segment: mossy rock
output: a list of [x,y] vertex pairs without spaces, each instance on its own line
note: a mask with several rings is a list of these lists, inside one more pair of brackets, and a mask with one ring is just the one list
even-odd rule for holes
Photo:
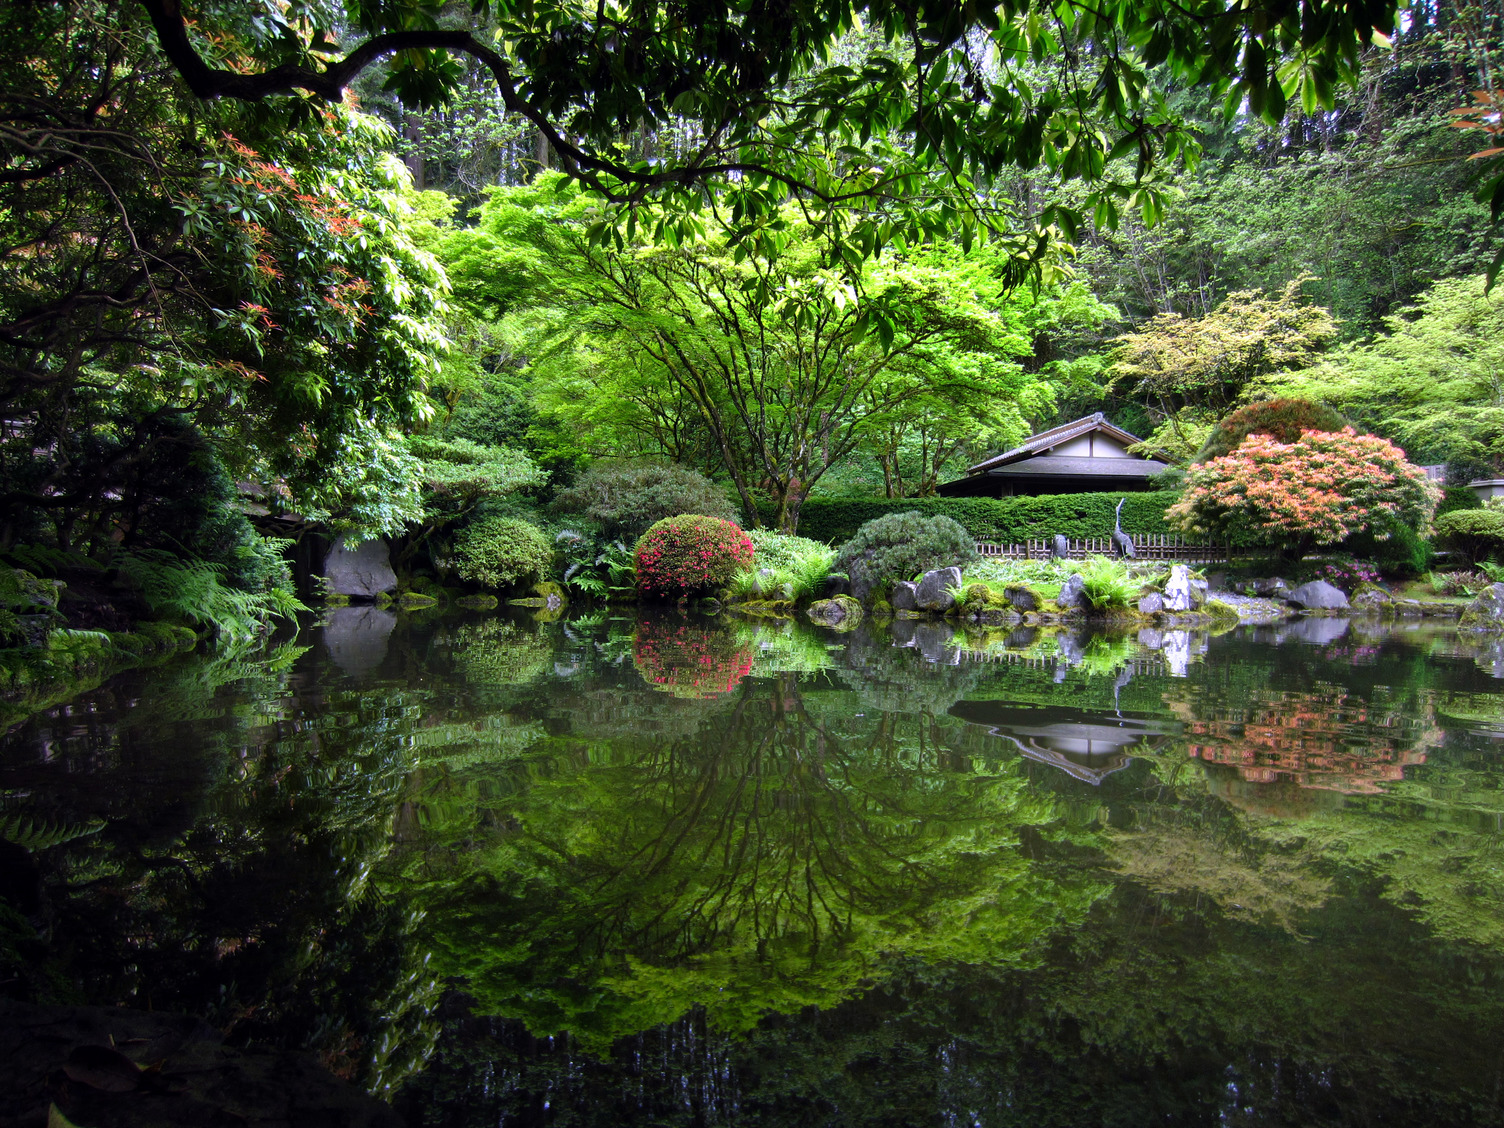
[[439,602],[434,596],[414,591],[407,591],[400,594],[397,602],[400,608],[406,610],[415,610],[436,607]]
[[490,594],[473,594],[463,596],[455,600],[456,604],[463,608],[473,610],[493,610],[497,608],[500,602],[497,596]]
[[873,602],[870,609],[870,613],[875,619],[890,620],[894,617],[894,610],[890,602],[884,599],[880,599]]
[[1222,600],[1213,598],[1208,601],[1201,610],[1209,619],[1213,628],[1232,627],[1239,625],[1241,618],[1236,608]]
[[384,592],[379,592],[376,596],[373,602],[376,607],[381,608],[386,608],[391,606],[393,602],[391,594]]
[[1003,595],[1009,605],[1019,612],[1026,614],[1039,611],[1043,608],[1045,601],[1044,595],[1031,585],[1015,583],[1007,585],[1003,591]]
[[541,581],[533,585],[532,590],[533,594],[546,600],[551,597],[558,600],[560,605],[568,602],[566,590],[561,583],[550,581]]
[[326,592],[323,597],[323,602],[325,606],[337,607],[350,605],[351,600],[349,596],[341,593],[333,592]]

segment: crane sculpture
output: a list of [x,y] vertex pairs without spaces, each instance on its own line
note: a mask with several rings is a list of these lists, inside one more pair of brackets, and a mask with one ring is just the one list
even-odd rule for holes
[[1120,513],[1127,498],[1121,498],[1115,510],[1115,526],[1111,538],[1117,549],[1119,557],[1129,559],[1135,558],[1135,551],[1130,538],[1121,530]]

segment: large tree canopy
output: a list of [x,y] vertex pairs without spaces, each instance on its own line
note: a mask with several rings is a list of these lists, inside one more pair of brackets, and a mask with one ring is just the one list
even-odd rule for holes
[[[1021,270],[1038,261],[1057,236],[1072,237],[1085,214],[1110,224],[1126,204],[1154,219],[1164,203],[1153,173],[1161,161],[1194,156],[1198,145],[1158,94],[1152,74],[1226,95],[1227,104],[1278,120],[1293,97],[1309,112],[1332,101],[1334,87],[1355,77],[1361,50],[1395,27],[1395,0],[1253,0],[1142,0],[905,4],[887,0],[680,0],[674,4],[538,2],[520,5],[478,0],[464,17],[416,0],[301,0],[271,8],[143,0],[165,55],[197,96],[255,101],[300,91],[334,103],[364,70],[383,64],[391,87],[409,106],[441,103],[460,85],[463,55],[486,67],[504,105],[539,129],[565,171],[614,199],[638,202],[655,195],[672,203],[678,234],[696,232],[701,182],[715,183],[728,221],[761,236],[779,227],[780,208],[790,193],[819,206],[857,253],[953,225],[976,224],[1013,239]],[[1078,203],[1050,205],[1026,217],[991,199],[992,180],[1006,170],[1040,167],[1089,185]],[[631,130],[655,130],[674,120],[693,122],[697,140],[675,156],[652,161],[631,159],[619,142]],[[851,65],[831,63],[835,39],[858,27],[869,29],[884,48]],[[856,209],[838,221],[830,208]]]

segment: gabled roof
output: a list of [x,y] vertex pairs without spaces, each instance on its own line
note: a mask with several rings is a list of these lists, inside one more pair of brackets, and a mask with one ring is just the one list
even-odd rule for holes
[[1101,432],[1119,441],[1125,446],[1141,442],[1138,437],[1108,422],[1102,412],[1098,412],[1033,436],[1020,446],[985,460],[968,468],[968,474],[983,473],[1011,463],[1042,454],[1055,446],[1091,432]]

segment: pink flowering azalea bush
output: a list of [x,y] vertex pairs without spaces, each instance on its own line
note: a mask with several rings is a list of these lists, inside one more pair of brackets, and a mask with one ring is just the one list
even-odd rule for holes
[[1265,434],[1248,435],[1232,452],[1188,469],[1185,493],[1166,513],[1166,522],[1188,536],[1269,545],[1297,557],[1316,545],[1331,545],[1364,531],[1384,540],[1402,526],[1426,533],[1441,491],[1389,441],[1348,428],[1333,432],[1305,431],[1294,442],[1281,442]]
[[754,554],[753,544],[745,532],[733,522],[710,516],[682,515],[662,520],[651,526],[636,543],[634,557],[639,592],[652,597],[673,598],[725,586],[739,573],[751,567]]

